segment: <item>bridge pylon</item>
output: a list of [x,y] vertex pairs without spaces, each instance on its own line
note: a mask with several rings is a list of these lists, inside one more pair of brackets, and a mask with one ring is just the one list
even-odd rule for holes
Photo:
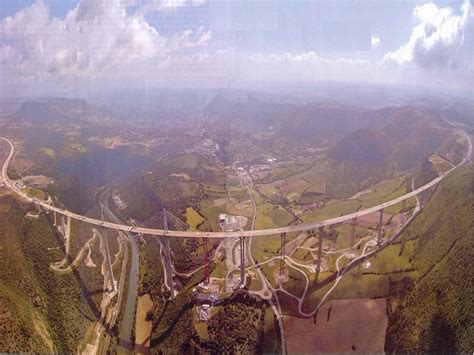
[[165,208],[163,208],[163,226],[164,226],[163,228],[165,232],[166,235],[168,232],[168,224],[167,213]]

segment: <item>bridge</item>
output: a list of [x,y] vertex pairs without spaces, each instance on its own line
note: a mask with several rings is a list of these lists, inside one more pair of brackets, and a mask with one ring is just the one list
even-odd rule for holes
[[[377,246],[382,244],[383,209],[399,204],[424,192],[437,185],[454,170],[470,161],[472,154],[472,143],[470,137],[462,130],[457,131],[464,136],[468,144],[467,154],[460,163],[426,184],[414,190],[399,197],[360,211],[321,221],[275,228],[255,230],[244,230],[229,232],[214,232],[190,231],[185,227],[169,229],[165,210],[163,228],[151,228],[139,225],[132,220],[132,225],[121,224],[119,219],[114,219],[116,223],[97,219],[72,212],[62,208],[54,206],[50,203],[51,199],[46,201],[30,196],[19,187],[17,182],[10,180],[8,176],[8,167],[14,155],[14,145],[11,140],[5,137],[0,138],[9,144],[10,152],[2,168],[2,176],[5,186],[26,201],[35,204],[38,208],[54,212],[54,219],[56,225],[56,213],[62,215],[64,225],[64,216],[106,229],[106,228],[139,235],[150,235],[159,237],[163,241],[170,237],[187,238],[202,238],[205,252],[204,258],[205,282],[209,280],[208,269],[209,259],[207,253],[207,238],[219,239],[228,238],[238,238],[240,242],[240,287],[243,283],[245,276],[244,253],[244,238],[260,237],[280,235],[282,241],[280,274],[283,272],[285,255],[284,248],[287,233],[306,232],[318,235],[319,239],[318,243],[319,247],[317,269],[320,269],[323,227],[349,222],[353,224],[357,218],[374,213],[379,213],[377,236]],[[173,295],[172,279],[170,278],[168,287]],[[171,256],[166,264],[171,270]],[[112,271],[109,264],[112,284],[114,283]],[[169,244],[167,250],[169,255]]]
[[275,235],[280,235],[284,233],[304,232],[318,229],[321,227],[329,226],[350,221],[354,219],[377,212],[383,213],[384,209],[393,206],[418,195],[440,183],[444,178],[457,168],[463,165],[471,159],[472,151],[472,143],[468,135],[463,131],[461,131],[467,139],[468,145],[468,151],[462,162],[428,183],[417,189],[392,200],[380,204],[363,210],[337,217],[321,221],[282,227],[256,230],[250,230],[227,232],[212,232],[181,230],[157,229],[109,222],[85,216],[57,207],[35,197],[30,197],[23,191],[14,182],[9,179],[7,171],[10,162],[14,154],[14,144],[7,138],[0,136],[0,138],[8,143],[10,147],[10,152],[2,168],[2,176],[6,187],[18,195],[27,202],[33,203],[37,206],[56,213],[90,224],[111,229],[142,234],[169,237],[192,238],[213,238],[217,239],[228,238],[238,238],[261,237]]

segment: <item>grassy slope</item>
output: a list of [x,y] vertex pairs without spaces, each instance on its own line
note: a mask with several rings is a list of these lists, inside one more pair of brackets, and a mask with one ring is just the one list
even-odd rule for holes
[[416,283],[408,279],[391,283],[388,307],[389,323],[386,342],[386,350],[398,352],[410,351],[425,352],[471,352],[474,348],[474,317],[472,311],[474,304],[474,280],[471,275],[474,264],[474,224],[473,220],[474,204],[474,170],[471,163],[446,179],[438,188],[433,197],[421,214],[409,227],[403,237],[407,240],[419,236],[419,241],[414,250],[413,264],[420,275]]

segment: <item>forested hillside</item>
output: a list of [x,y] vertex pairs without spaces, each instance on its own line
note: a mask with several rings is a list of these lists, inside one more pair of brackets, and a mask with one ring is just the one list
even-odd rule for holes
[[453,352],[472,352],[474,348],[474,280],[471,275],[474,264],[474,167],[472,163],[455,172],[438,187],[432,199],[403,235],[404,241],[412,239],[418,240],[412,262],[419,274],[417,281],[407,279],[391,283],[390,296],[388,302],[389,325],[387,331],[386,350],[396,352],[435,352],[440,353]]
[[[7,352],[32,351],[43,353],[59,352],[68,353],[76,352],[78,345],[92,321],[100,316],[98,306],[101,294],[93,295],[86,292],[102,288],[100,271],[91,272],[81,265],[69,273],[57,273],[50,270],[50,263],[61,260],[64,255],[62,250],[64,242],[52,226],[51,215],[42,214],[38,219],[25,219],[25,214],[33,207],[21,203],[10,196],[1,196],[0,202],[0,349]],[[76,251],[79,238],[73,238],[71,249]]]

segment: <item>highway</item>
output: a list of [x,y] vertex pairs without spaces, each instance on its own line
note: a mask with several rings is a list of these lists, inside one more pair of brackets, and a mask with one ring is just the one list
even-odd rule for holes
[[27,201],[43,208],[69,217],[86,223],[115,230],[168,237],[195,238],[236,238],[261,237],[281,234],[314,230],[320,227],[328,226],[343,223],[381,210],[400,203],[405,200],[409,199],[435,186],[454,170],[463,165],[471,159],[472,153],[472,143],[469,136],[463,131],[461,131],[466,138],[468,143],[468,150],[466,155],[462,162],[425,185],[417,189],[392,200],[383,203],[363,210],[322,221],[282,227],[268,229],[227,232],[213,232],[191,231],[168,230],[147,228],[127,225],[103,221],[85,216],[53,206],[45,201],[29,196],[19,188],[8,177],[7,171],[10,161],[14,154],[14,145],[8,138],[0,137],[10,145],[10,152],[2,168],[2,175],[5,186]]

